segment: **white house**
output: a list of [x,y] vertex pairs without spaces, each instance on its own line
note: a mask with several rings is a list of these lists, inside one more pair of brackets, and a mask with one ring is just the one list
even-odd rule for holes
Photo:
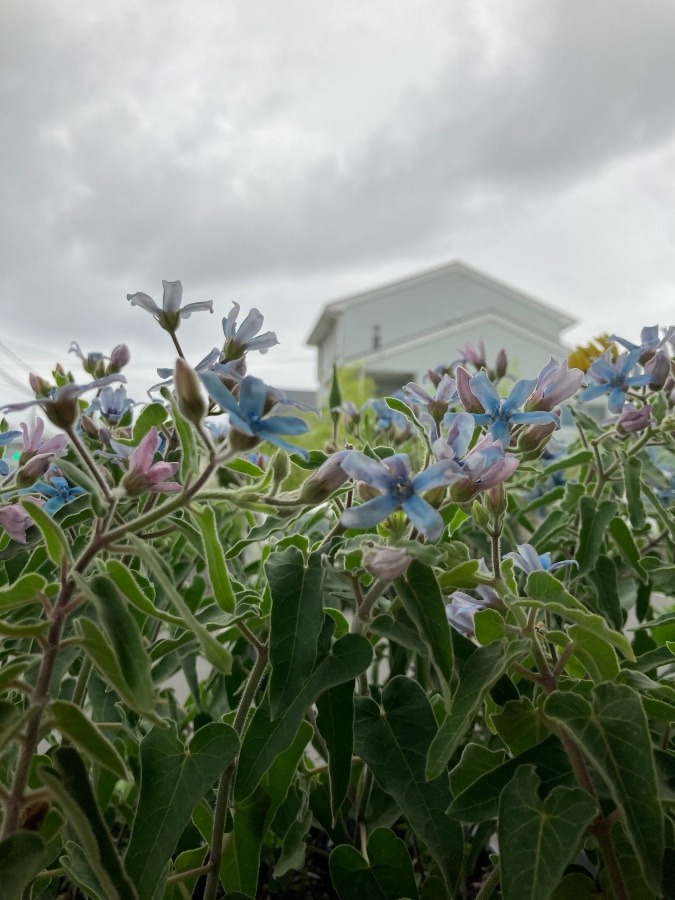
[[419,382],[428,369],[456,362],[461,356],[461,348],[467,343],[475,345],[481,338],[485,344],[488,365],[493,365],[499,348],[505,348],[509,357],[509,371],[519,377],[535,377],[552,355],[561,361],[570,351],[560,341],[561,332],[577,323],[575,318],[462,262],[457,261],[327,303],[308,339],[308,344],[318,348],[318,377],[321,391],[326,388],[331,378],[333,365],[360,364],[366,375],[372,377],[380,394],[387,395],[411,380]]

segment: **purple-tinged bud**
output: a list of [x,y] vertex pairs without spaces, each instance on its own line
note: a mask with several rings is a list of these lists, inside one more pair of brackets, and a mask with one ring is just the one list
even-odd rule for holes
[[53,424],[65,431],[70,430],[77,420],[79,415],[78,399],[82,391],[79,385],[73,384],[67,384],[55,391],[52,397],[43,404],[44,412]]
[[87,415],[82,415],[80,420],[84,431],[90,437],[94,439],[99,439],[99,428],[93,419]]
[[545,448],[549,441],[551,436],[556,429],[556,423],[544,423],[546,424],[533,425],[529,426],[518,436],[517,445],[517,450],[521,455],[521,460],[530,460],[538,458]]
[[357,491],[359,496],[363,501],[367,501],[379,496],[381,495],[377,490],[365,482],[359,481],[357,484]]
[[31,486],[47,472],[51,464],[51,454],[41,454],[30,459],[16,472],[16,483],[18,487],[24,487]]
[[412,556],[401,548],[383,547],[368,553],[364,558],[364,566],[367,572],[377,578],[385,580],[392,580],[404,574],[412,561]]
[[506,352],[503,348],[498,351],[495,366],[495,374],[497,378],[503,378],[507,371],[508,361]]
[[539,374],[534,389],[524,405],[525,411],[551,411],[562,402],[575,394],[580,387],[584,374],[582,370],[576,368],[568,369],[567,359],[560,364],[552,357]]
[[471,390],[469,384],[471,377],[467,370],[460,366],[456,370],[455,375],[457,392],[466,412],[479,414],[484,412],[483,406],[475,396]]
[[659,390],[664,387],[671,371],[671,364],[669,358],[663,350],[658,350],[655,354],[644,366],[645,371],[651,376],[649,387],[652,390]]
[[125,344],[118,344],[113,349],[111,353],[108,369],[108,374],[113,374],[118,372],[128,364],[130,360],[130,352],[128,346]]
[[442,378],[442,375],[431,369],[427,369],[427,377],[434,387],[438,387]]
[[261,438],[254,435],[248,435],[241,431],[231,427],[229,434],[229,443],[231,448],[236,452],[249,452],[261,442]]
[[616,425],[617,431],[622,434],[628,434],[642,431],[652,423],[651,417],[652,405],[645,405],[638,410],[627,404],[618,419]]
[[40,376],[33,372],[29,373],[29,383],[36,396],[41,397],[47,396],[52,389],[52,385]]
[[350,451],[342,450],[328,457],[326,461],[307,478],[301,488],[300,499],[307,503],[320,503],[327,499],[348,480],[348,476],[341,466],[342,461]]
[[179,408],[185,418],[194,425],[199,426],[207,413],[208,406],[201,389],[201,385],[198,376],[185,360],[179,357],[176,361],[174,373],[174,382]]
[[500,484],[490,488],[486,492],[486,505],[495,519],[500,519],[506,511],[507,503],[506,491],[502,482]]

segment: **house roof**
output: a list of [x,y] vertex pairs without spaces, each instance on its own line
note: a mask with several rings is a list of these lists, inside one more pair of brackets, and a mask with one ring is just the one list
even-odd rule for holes
[[421,271],[415,274],[374,287],[361,292],[339,298],[326,304],[307,340],[307,344],[314,346],[318,345],[329,331],[333,321],[348,307],[357,304],[367,302],[378,294],[385,294],[402,286],[434,279],[453,273],[464,274],[489,286],[516,295],[520,301],[535,307],[544,308],[557,319],[562,330],[577,323],[577,319],[539,299],[507,284],[461,261],[453,262]]
[[532,339],[539,345],[555,355],[564,356],[569,352],[562,344],[551,339],[550,335],[522,325],[501,315],[493,310],[488,310],[473,316],[466,316],[441,328],[435,328],[430,330],[387,345],[365,354],[359,354],[356,358],[366,366],[370,363],[385,359],[389,356],[423,345],[433,340],[450,337],[454,334],[460,333],[471,327],[495,323],[499,324],[527,338]]

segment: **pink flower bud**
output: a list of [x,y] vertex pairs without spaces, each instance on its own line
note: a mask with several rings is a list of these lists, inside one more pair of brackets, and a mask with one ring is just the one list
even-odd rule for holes
[[460,366],[456,370],[455,374],[456,382],[456,388],[460,399],[465,410],[470,413],[484,413],[483,407],[471,390],[469,384],[471,377],[467,370]]
[[316,470],[309,476],[301,487],[300,498],[303,502],[312,503],[320,503],[327,499],[349,478],[346,473],[341,467],[341,463],[350,451],[344,450],[333,454]]
[[663,350],[658,350],[654,356],[644,365],[645,372],[652,376],[649,385],[650,389],[655,390],[659,390],[664,387],[671,371],[671,365],[670,360]]
[[651,417],[652,405],[646,405],[637,410],[629,405],[625,405],[623,411],[619,417],[616,424],[617,431],[622,434],[636,433],[643,430],[649,426],[651,422]]
[[506,352],[503,348],[498,351],[495,366],[495,374],[497,378],[502,378],[506,373],[508,365],[508,361]]
[[108,368],[108,373],[114,373],[118,372],[128,364],[130,360],[130,352],[128,346],[125,344],[120,344],[115,346],[111,352],[110,361]]
[[404,574],[412,561],[412,556],[402,549],[398,548],[382,547],[364,556],[364,567],[372,576],[386,580],[391,580]]

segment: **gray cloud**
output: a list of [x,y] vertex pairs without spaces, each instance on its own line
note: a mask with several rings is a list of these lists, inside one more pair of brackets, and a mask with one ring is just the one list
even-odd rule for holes
[[[675,116],[666,86],[675,82],[675,59],[669,42],[675,26],[675,6],[619,0],[498,3],[347,1],[334,11],[304,0],[283,5],[204,3],[191,10],[176,1],[91,5],[74,1],[14,5],[5,12],[0,50],[0,106],[8,126],[0,150],[2,162],[0,229],[0,286],[6,318],[16,335],[46,341],[116,342],[124,334],[135,336],[145,360],[156,350],[152,323],[128,308],[123,295],[141,289],[158,296],[161,278],[182,278],[191,299],[228,298],[269,305],[270,326],[287,333],[286,371],[307,372],[307,354],[298,349],[321,299],[455,255],[537,292],[536,285],[564,296],[571,253],[586,257],[570,290],[583,300],[610,252],[597,234],[602,225],[593,210],[615,215],[612,186],[624,161],[646,157],[644,183],[631,192],[645,216],[669,159]],[[196,354],[220,341],[217,319],[189,322]],[[624,242],[640,247],[645,235],[625,220]],[[657,303],[670,270],[663,256],[661,277],[650,288]],[[586,253],[577,240],[580,227],[587,233]],[[663,210],[664,229],[673,227],[672,216]],[[664,232],[651,253],[663,254]],[[561,225],[550,219],[549,210],[557,209]],[[583,221],[574,221],[572,197]]]

